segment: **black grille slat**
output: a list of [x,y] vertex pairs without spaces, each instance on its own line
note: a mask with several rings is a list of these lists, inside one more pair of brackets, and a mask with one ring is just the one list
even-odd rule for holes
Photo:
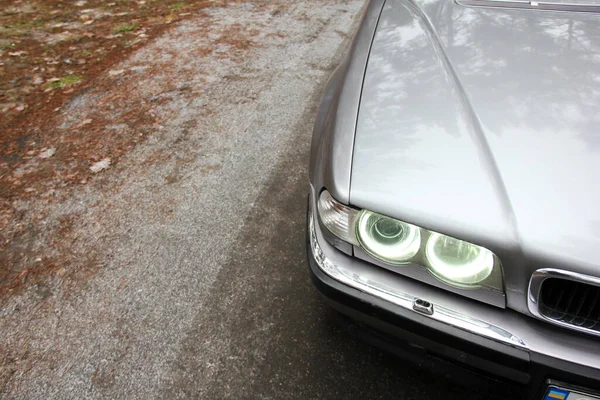
[[557,302],[553,304],[555,305],[551,307],[553,309],[558,308],[559,305],[564,296],[565,291],[564,288],[560,287],[558,288],[559,292],[559,295],[556,301]]
[[540,313],[552,319],[576,326],[598,331],[600,331],[600,286],[595,286],[587,283],[574,281],[558,278],[548,278],[543,282],[540,293],[539,306]]
[[582,290],[582,294],[578,296],[578,304],[575,310],[575,315],[578,315],[572,321],[572,323],[578,326],[582,326],[586,323],[586,319],[583,315],[582,309],[588,300],[588,295],[590,291],[590,286],[585,286]]
[[588,310],[584,318],[589,319],[591,315],[598,303],[598,299],[600,298],[600,290],[596,291],[594,292],[596,293],[592,293],[593,300],[589,300],[587,307]]
[[571,310],[571,306],[575,297],[576,297],[577,293],[577,291],[572,289],[567,292],[568,301],[567,305],[564,310],[563,314],[561,318],[566,320],[566,322],[572,322],[565,317],[573,316],[572,315]]
[[589,318],[588,316],[588,319],[595,321],[590,328],[596,330],[600,331],[600,292],[599,290],[596,294],[594,304],[590,314],[595,315],[595,318]]

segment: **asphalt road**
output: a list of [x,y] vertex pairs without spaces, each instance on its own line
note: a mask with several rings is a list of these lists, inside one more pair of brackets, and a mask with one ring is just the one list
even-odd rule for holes
[[[327,307],[311,284],[305,254],[305,213],[308,188],[307,167],[312,122],[324,84],[343,54],[364,4],[362,0],[324,2],[317,0],[288,1],[259,6],[235,4],[183,22],[115,68],[114,93],[84,93],[59,112],[70,120],[84,120],[103,96],[118,96],[122,82],[130,82],[151,105],[156,126],[149,139],[74,195],[49,211],[50,218],[74,220],[72,254],[93,254],[97,266],[90,277],[71,279],[69,273],[35,286],[3,303],[0,313],[0,348],[5,351],[1,373],[4,396],[8,398],[100,398],[309,399],[474,399],[483,397],[383,352],[354,337],[352,326]],[[256,43],[242,48],[221,38],[241,31]],[[212,43],[211,57],[201,56]]]

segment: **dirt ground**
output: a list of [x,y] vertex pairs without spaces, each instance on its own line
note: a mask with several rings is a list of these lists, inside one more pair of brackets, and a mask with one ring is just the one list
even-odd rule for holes
[[[230,1],[193,0],[182,2],[166,2],[154,0],[138,0],[20,1],[3,2],[0,11],[0,189],[0,301],[4,308],[10,297],[37,293],[34,297],[43,302],[52,292],[47,288],[60,286],[67,295],[71,288],[77,293],[104,264],[92,242],[74,231],[80,212],[73,212],[65,204],[83,193],[114,194],[125,179],[135,174],[139,164],[117,172],[117,176],[105,177],[106,171],[118,168],[120,158],[151,136],[161,132],[173,114],[163,109],[172,107],[175,99],[180,102],[194,97],[203,91],[208,75],[176,66],[178,50],[157,47],[155,61],[122,62],[179,22],[191,19],[201,24],[192,32],[197,42],[186,59],[213,59],[223,63],[239,63],[242,59],[241,51],[257,46],[258,27],[234,22],[215,25],[216,19],[203,11],[230,7],[237,4],[252,4],[254,11],[266,7],[267,1]],[[0,389],[16,371],[12,366],[19,350],[0,347]],[[169,150],[160,146],[142,160],[144,167],[171,159]],[[269,4],[271,12],[278,13],[286,8],[286,3]],[[167,184],[175,184],[180,178],[176,169],[167,178]],[[184,129],[192,129],[196,123],[190,119]],[[215,167],[208,164],[202,172],[206,173]],[[208,106],[201,114],[212,113]],[[186,162],[177,160],[179,167]]]
[[[69,398],[98,397],[143,398],[169,386],[169,374],[187,330],[229,252],[257,195],[290,144],[291,133],[301,121],[304,135],[309,131],[312,118],[306,111],[315,107],[320,91],[339,58],[340,45],[348,38],[362,1],[184,1],[31,1],[3,2],[0,11],[0,82],[1,86],[0,195],[0,397]],[[304,176],[295,174],[303,186]]]
[[[101,185],[101,179],[91,182],[95,175],[118,162],[119,158],[145,139],[162,122],[152,113],[173,88],[172,77],[166,76],[158,85],[161,89],[148,93],[138,86],[140,82],[157,74],[157,68],[168,68],[168,62],[161,65],[145,65],[133,70],[111,69],[118,63],[177,22],[187,18],[199,18],[205,24],[201,31],[208,39],[205,46],[194,50],[197,57],[211,57],[221,44],[228,46],[227,51],[218,53],[217,57],[236,58],[235,52],[255,45],[253,38],[258,33],[233,24],[221,32],[211,31],[211,21],[204,12],[206,8],[224,7],[237,2],[230,0],[189,0],[185,1],[131,0],[63,0],[12,0],[3,3],[0,9],[0,297],[16,292],[54,274],[70,274],[74,272],[71,247],[71,219],[64,218],[48,226],[48,210],[38,204],[59,202],[83,185]],[[93,102],[80,108],[73,100],[86,93],[93,93]],[[31,199],[38,202],[35,211],[26,205]],[[93,264],[93,256],[89,255],[89,261],[80,264]],[[136,79],[126,79],[135,74]]]

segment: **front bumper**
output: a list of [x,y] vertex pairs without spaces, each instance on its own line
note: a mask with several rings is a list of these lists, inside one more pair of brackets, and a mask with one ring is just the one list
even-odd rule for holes
[[[453,294],[392,273],[342,253],[325,241],[316,218],[316,211],[309,207],[307,234],[308,258],[313,282],[334,308],[375,329],[369,337],[394,352],[406,355],[408,349],[412,355],[419,348],[419,354],[430,359],[425,365],[442,366],[450,371],[458,364],[467,373],[469,383],[473,376],[500,383],[499,387],[509,390],[504,381],[512,381],[511,399],[517,394],[525,398],[540,399],[550,380],[564,382],[596,391],[600,389],[600,346],[596,339],[551,326],[508,309],[500,309]],[[432,303],[433,313],[425,312],[414,304],[417,299]]]

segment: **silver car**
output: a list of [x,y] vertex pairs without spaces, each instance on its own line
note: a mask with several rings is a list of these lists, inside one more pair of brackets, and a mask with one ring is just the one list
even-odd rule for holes
[[600,399],[600,3],[578,1],[438,0],[371,0],[348,53],[327,84],[314,128],[310,164],[310,191],[307,236],[309,261],[313,281],[335,308],[394,338],[395,345],[424,349],[425,353],[516,384],[524,396],[535,399]]

